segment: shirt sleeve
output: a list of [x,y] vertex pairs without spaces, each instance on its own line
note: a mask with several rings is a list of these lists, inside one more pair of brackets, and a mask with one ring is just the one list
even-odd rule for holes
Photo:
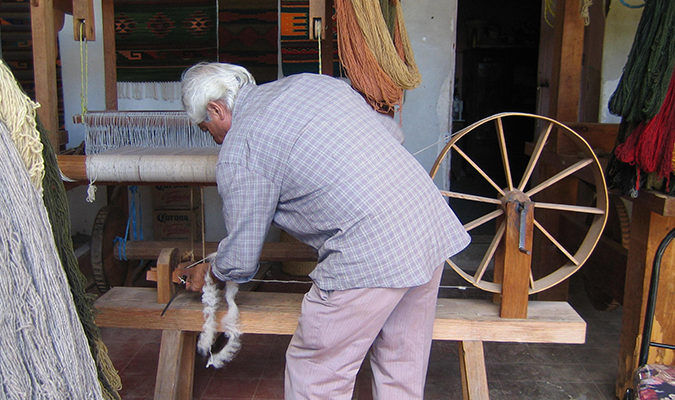
[[275,214],[280,191],[280,187],[264,177],[236,164],[218,163],[216,174],[217,178],[218,190],[223,201],[223,214],[227,236],[220,241],[213,265],[213,273],[219,280],[229,280],[239,283],[248,282],[257,273],[260,256],[265,239]]

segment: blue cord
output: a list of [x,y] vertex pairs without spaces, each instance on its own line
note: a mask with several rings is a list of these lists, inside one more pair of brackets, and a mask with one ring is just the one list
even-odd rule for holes
[[[138,186],[130,186],[129,189],[132,195],[131,197],[129,217],[127,223],[126,230],[124,238],[118,237],[114,237],[114,242],[119,243],[118,250],[118,258],[123,261],[128,261],[126,254],[126,244],[129,238],[130,227],[132,227],[132,232],[133,240],[143,240],[141,205],[138,206],[138,218],[137,218],[136,195],[138,195],[140,205],[140,193],[138,190]],[[140,218],[140,224],[138,221]]]
[[643,4],[637,5],[632,5],[625,2],[625,0],[619,0],[623,5],[629,8],[635,9],[644,7],[646,3],[646,0]]

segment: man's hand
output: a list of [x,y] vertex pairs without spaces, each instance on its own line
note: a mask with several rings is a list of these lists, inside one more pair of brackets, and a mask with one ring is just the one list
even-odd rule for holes
[[[175,273],[177,276],[182,277],[185,281],[185,288],[189,291],[201,292],[205,282],[206,273],[210,273],[210,263],[202,263],[190,268],[176,268]],[[217,282],[216,278],[212,276],[213,280]]]

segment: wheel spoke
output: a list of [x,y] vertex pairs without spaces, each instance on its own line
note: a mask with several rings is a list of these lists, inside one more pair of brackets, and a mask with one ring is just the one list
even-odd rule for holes
[[549,122],[549,124],[545,132],[540,135],[535,146],[534,150],[518,188],[520,191],[524,191],[524,189],[528,182],[536,166],[543,151],[545,145],[552,130],[553,126],[553,122]]
[[536,187],[525,193],[530,197],[560,181],[561,180],[573,174],[583,168],[594,162],[593,158],[587,158],[581,160],[557,174],[536,186]]
[[506,224],[504,220],[500,225],[481,262],[478,269],[474,275],[475,282],[478,283],[481,281],[484,274],[498,247],[501,242],[504,235]]
[[496,189],[499,193],[499,194],[503,196],[505,194],[502,188],[499,187],[483,170],[456,145],[451,146],[471,165],[472,165],[474,169]]
[[441,190],[440,193],[444,196],[452,198],[474,201],[484,203],[496,204],[501,205],[501,200],[495,198],[491,198],[463,193],[448,191]]
[[579,261],[562,246],[544,227],[539,223],[538,223],[535,218],[534,222],[535,226],[558,248],[566,257],[576,265],[579,265]]
[[535,208],[549,209],[554,210],[565,211],[569,211],[590,214],[604,215],[605,211],[604,210],[596,207],[581,206],[561,204],[552,203],[534,202]]
[[505,138],[502,118],[500,117],[495,120],[498,136],[500,148],[504,170],[507,182],[508,190],[513,190],[513,183],[507,149]]
[[502,209],[499,209],[494,211],[476,219],[468,223],[463,226],[465,230],[469,231],[475,228],[496,218],[504,213]]

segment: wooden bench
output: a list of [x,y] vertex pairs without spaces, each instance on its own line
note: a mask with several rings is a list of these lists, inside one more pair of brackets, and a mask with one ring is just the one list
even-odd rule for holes
[[[433,340],[459,341],[463,393],[465,400],[485,400],[489,398],[482,342],[560,343],[580,344],[585,342],[586,324],[567,302],[529,302],[527,319],[505,319],[499,317],[499,306],[484,300],[450,299],[438,299]],[[202,328],[203,322],[201,298],[199,294],[185,291],[179,293],[164,316],[159,316],[166,305],[157,302],[158,291],[152,288],[114,287],[94,302],[99,312],[95,322],[101,327],[148,329],[163,329],[154,398],[158,400],[177,399],[192,399],[196,338]],[[263,334],[293,335],[297,324],[303,295],[295,293],[239,292],[237,298],[241,319],[241,329],[244,333]],[[217,315],[218,321],[226,310]]]

